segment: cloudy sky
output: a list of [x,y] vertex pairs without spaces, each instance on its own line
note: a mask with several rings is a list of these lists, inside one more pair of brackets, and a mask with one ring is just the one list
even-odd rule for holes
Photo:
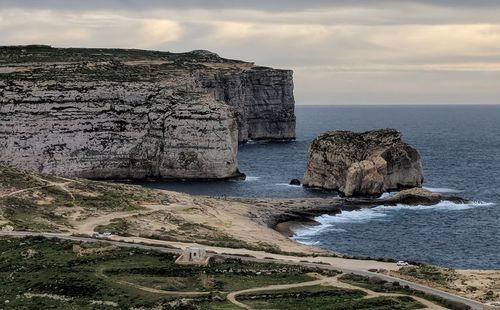
[[293,69],[295,73],[296,97],[298,104],[500,104],[500,1],[496,0],[254,0],[180,0],[176,1],[88,0],[82,1],[58,0],[0,0],[0,45],[29,44],[40,43],[63,47],[118,47],[152,49],[177,52],[198,49],[208,49],[225,57],[246,60],[269,66]]

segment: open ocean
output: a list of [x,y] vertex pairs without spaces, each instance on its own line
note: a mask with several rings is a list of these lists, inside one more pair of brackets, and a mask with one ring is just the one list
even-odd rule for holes
[[487,269],[500,267],[500,106],[297,106],[297,140],[289,143],[250,143],[239,147],[239,169],[248,176],[246,181],[146,183],[146,186],[186,192],[191,194],[260,197],[328,197],[334,194],[317,191],[312,191],[287,184],[293,178],[303,179],[308,143],[320,133],[329,130],[344,130],[363,131],[378,128],[392,127],[401,130],[405,141],[417,148],[423,158],[425,187],[435,191],[463,196],[476,202],[466,205],[461,205],[445,202],[429,207],[411,207],[403,205],[395,207],[381,207],[348,212],[335,216],[324,215],[317,218],[321,225],[298,231],[294,237],[297,241],[353,255],[386,256],[404,260],[415,260],[449,267]]

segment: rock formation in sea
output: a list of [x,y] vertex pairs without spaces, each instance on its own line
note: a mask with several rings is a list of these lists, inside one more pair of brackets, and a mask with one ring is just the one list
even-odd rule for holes
[[338,191],[345,196],[368,195],[379,195],[387,191],[422,186],[423,176],[421,158],[418,152],[412,147],[402,141],[400,132],[394,129],[381,129],[360,133],[345,131],[333,131],[320,134],[310,145],[308,151],[308,161],[303,183],[306,187],[315,187]]
[[13,47],[0,47],[0,162],[14,167],[59,175],[95,178],[152,178],[156,179],[177,178],[217,179],[238,176],[237,153],[238,143],[253,139],[293,139],[295,135],[295,122],[292,71],[257,66],[251,63],[226,59],[207,51],[196,51],[181,53],[115,49],[64,49],[45,46],[17,46]]

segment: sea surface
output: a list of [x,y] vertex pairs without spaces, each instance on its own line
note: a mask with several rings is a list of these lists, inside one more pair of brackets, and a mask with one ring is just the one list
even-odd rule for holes
[[297,106],[297,140],[289,143],[269,143],[255,142],[240,146],[238,158],[240,170],[249,176],[245,181],[148,183],[147,186],[203,195],[221,196],[274,197],[327,197],[336,195],[328,192],[306,190],[301,187],[287,185],[292,178],[302,179],[306,163],[307,148],[312,139],[322,132],[329,130],[346,130],[363,131],[378,128],[392,127],[401,130],[405,141],[417,148],[423,159],[425,183],[424,187],[439,192],[458,195],[471,199],[473,203],[464,205],[445,202],[429,207],[411,207],[403,205],[346,212],[335,216],[323,215],[316,219],[321,225],[298,230],[293,238],[299,242],[310,244],[348,254],[421,261],[450,267],[483,269],[500,268],[500,106]]

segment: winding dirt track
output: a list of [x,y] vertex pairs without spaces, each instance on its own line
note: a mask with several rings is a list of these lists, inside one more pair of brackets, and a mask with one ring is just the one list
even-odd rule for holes
[[166,207],[163,205],[149,205],[144,207],[144,209],[133,211],[114,212],[112,213],[100,215],[97,217],[91,217],[71,224],[74,226],[73,233],[93,235],[94,229],[98,226],[110,224],[112,220],[121,219],[138,215],[146,215],[157,211],[164,210]]
[[96,275],[101,278],[105,279],[109,281],[112,281],[118,284],[129,286],[140,290],[152,293],[164,295],[169,296],[186,297],[201,296],[208,295],[212,292],[208,292],[186,291],[187,292],[179,291],[172,291],[162,290],[144,286],[137,284],[125,281],[119,280],[113,280],[104,274],[104,268],[100,268],[96,270]]
[[62,190],[68,193],[73,200],[75,200],[75,198],[73,194],[66,186],[77,181],[68,179],[63,179],[67,181],[68,182],[62,182],[60,183],[51,181],[38,177],[34,176],[34,178],[44,183],[46,183],[46,185],[42,185],[23,189],[1,195],[0,194],[0,198],[10,197],[13,196],[26,192],[43,188],[52,187],[58,187]]
[[259,292],[263,291],[284,290],[301,287],[305,287],[319,285],[327,285],[352,290],[361,290],[367,294],[363,299],[378,297],[386,297],[409,296],[421,303],[428,309],[439,310],[446,310],[446,308],[437,305],[429,301],[419,297],[401,294],[381,293],[372,291],[367,289],[352,285],[339,281],[340,275],[333,277],[324,278],[317,280],[292,284],[278,285],[274,285],[254,288],[232,292],[227,295],[227,299],[232,303],[242,308],[250,310],[253,308],[237,300],[236,297],[241,294]]

